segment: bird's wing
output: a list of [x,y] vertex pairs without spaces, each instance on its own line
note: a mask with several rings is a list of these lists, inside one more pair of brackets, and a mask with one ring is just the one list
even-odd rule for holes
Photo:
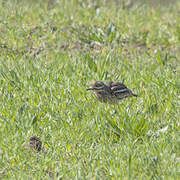
[[111,90],[116,91],[117,90],[128,89],[124,84],[117,82],[113,82],[111,85]]
[[111,91],[112,95],[114,95],[116,98],[121,99],[128,97],[131,93],[131,92],[124,84],[120,83],[116,82],[118,83],[114,82],[116,83],[112,83]]

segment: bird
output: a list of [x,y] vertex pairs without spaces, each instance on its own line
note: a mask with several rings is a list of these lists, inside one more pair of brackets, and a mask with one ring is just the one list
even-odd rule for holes
[[29,140],[28,145],[25,146],[24,149],[28,149],[37,150],[35,151],[40,152],[42,149],[42,143],[39,137],[35,136],[32,136]]
[[122,83],[118,82],[108,82],[96,81],[92,81],[94,82],[90,82],[90,87],[86,89],[87,91],[91,90],[94,91],[94,94],[99,101],[105,103],[113,104],[118,103],[118,101],[123,99],[125,98],[132,97],[132,96],[136,97],[139,95],[135,94]]

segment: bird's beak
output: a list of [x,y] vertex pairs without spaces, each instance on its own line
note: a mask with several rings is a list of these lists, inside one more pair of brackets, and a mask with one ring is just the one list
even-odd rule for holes
[[87,88],[86,91],[93,90],[95,89],[93,88]]
[[102,87],[92,87],[87,89],[86,90],[86,91],[91,90],[97,90],[95,91],[101,90],[104,88]]

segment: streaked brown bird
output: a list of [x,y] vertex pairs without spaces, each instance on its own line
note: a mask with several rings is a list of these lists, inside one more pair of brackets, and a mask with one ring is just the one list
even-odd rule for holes
[[118,102],[120,100],[124,98],[130,97],[133,96],[137,97],[138,95],[135,94],[123,84],[119,82],[109,82],[95,81],[90,83],[90,88],[86,89],[94,91],[94,93],[97,99],[102,102],[107,103],[113,104]]

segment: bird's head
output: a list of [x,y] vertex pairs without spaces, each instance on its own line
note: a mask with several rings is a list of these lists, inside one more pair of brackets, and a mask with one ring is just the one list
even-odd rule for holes
[[99,81],[94,81],[96,82],[91,82],[90,84],[90,88],[86,89],[87,91],[90,90],[96,91],[100,91],[105,88],[105,84],[103,82]]

